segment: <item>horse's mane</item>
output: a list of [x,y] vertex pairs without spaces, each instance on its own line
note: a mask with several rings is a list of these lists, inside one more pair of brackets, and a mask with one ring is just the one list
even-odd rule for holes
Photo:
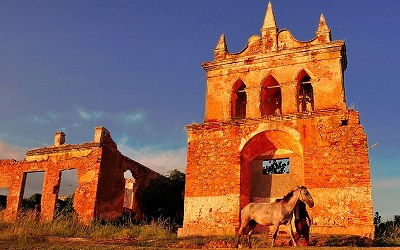
[[274,201],[277,202],[282,202],[280,201],[284,202],[288,202],[293,195],[293,192],[295,191],[290,191],[290,192],[286,194],[283,198],[279,198]]

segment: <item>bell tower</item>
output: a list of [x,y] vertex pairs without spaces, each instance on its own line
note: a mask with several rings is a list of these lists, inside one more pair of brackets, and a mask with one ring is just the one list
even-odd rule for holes
[[188,125],[188,150],[186,176],[185,205],[184,223],[178,235],[234,234],[239,222],[239,210],[250,202],[271,202],[283,196],[298,185],[306,186],[314,198],[316,206],[308,211],[315,221],[314,232],[331,234],[340,233],[368,236],[373,234],[374,229],[373,220],[369,162],[366,135],[360,123],[358,111],[347,109],[344,84],[344,72],[347,66],[346,48],[344,40],[332,40],[331,32],[323,15],[320,16],[315,38],[305,42],[296,40],[289,30],[277,28],[271,3],[269,2],[259,35],[251,36],[242,52],[232,53],[228,51],[225,36],[221,35],[214,52],[214,60],[200,64],[206,72],[206,99],[204,123]]
[[201,64],[207,75],[207,86],[205,122],[214,121],[225,121],[234,118],[260,118],[268,116],[273,116],[309,114],[326,110],[345,110],[346,106],[343,75],[347,65],[345,41],[332,41],[330,31],[323,15],[321,15],[315,38],[308,42],[297,41],[288,30],[278,30],[275,20],[271,3],[269,3],[261,30],[261,37],[256,35],[250,37],[246,46],[241,52],[232,54],[228,52],[224,35],[222,35],[214,51],[214,61]]

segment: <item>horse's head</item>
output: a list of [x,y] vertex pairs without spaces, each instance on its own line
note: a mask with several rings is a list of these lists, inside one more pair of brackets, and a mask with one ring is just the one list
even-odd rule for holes
[[312,197],[310,193],[309,192],[306,187],[302,186],[300,187],[298,187],[298,189],[300,192],[299,199],[305,203],[311,208],[314,206],[314,202]]

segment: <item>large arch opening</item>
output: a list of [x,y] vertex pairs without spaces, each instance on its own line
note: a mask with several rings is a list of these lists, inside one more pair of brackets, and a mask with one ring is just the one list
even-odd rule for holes
[[[241,170],[240,207],[242,208],[250,202],[270,202],[283,196],[296,186],[304,184],[304,172],[302,156],[302,147],[299,140],[290,133],[280,130],[268,130],[259,133],[250,138],[244,146],[241,152]],[[272,169],[278,170],[275,172],[270,170]]]

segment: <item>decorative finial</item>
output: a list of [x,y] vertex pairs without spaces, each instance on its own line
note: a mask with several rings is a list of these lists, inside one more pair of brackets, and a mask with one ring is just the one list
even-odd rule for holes
[[323,14],[321,14],[320,19],[318,26],[318,28],[316,32],[316,36],[322,38],[322,40],[327,41],[331,41],[331,31],[328,27],[326,23],[326,22],[325,18]]
[[225,59],[226,55],[227,51],[228,52],[226,43],[225,36],[223,33],[220,37],[220,38],[215,49],[214,50],[214,58],[217,60],[221,60]]
[[277,49],[277,35],[278,29],[277,27],[271,2],[270,3],[269,1],[264,20],[261,30],[261,34],[262,42],[263,52],[274,51],[278,50]]
[[223,33],[220,37],[220,38],[215,49],[215,50],[222,51],[227,51],[227,47],[226,43],[225,36]]
[[277,27],[275,19],[274,14],[272,7],[272,4],[273,3],[269,2],[263,24],[261,29],[261,33],[263,37],[267,32],[268,30],[275,29],[276,31]]

